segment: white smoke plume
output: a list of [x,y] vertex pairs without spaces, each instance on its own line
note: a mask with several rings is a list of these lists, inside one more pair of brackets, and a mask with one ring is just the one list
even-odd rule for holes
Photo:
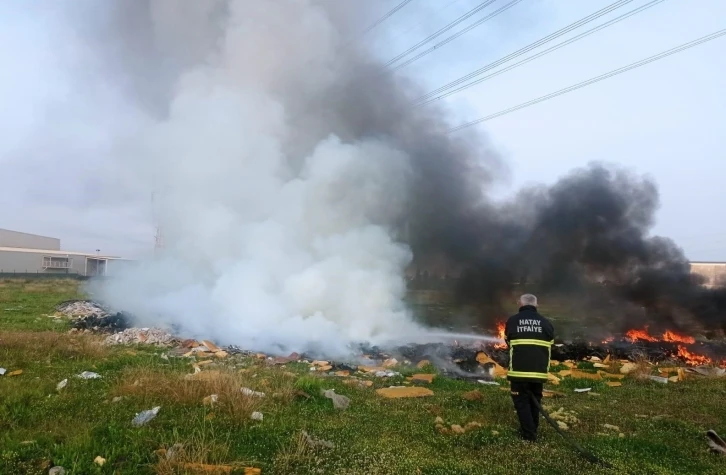
[[[173,324],[181,333],[260,350],[345,352],[349,342],[413,341],[425,333],[413,320],[404,303],[406,289],[404,271],[413,258],[405,227],[433,223],[437,233],[446,228],[447,210],[480,198],[482,184],[491,178],[486,166],[496,163],[478,136],[462,134],[456,142],[446,137],[447,124],[439,118],[440,110],[416,111],[407,106],[421,92],[403,78],[379,74],[382,65],[368,53],[359,33],[382,13],[372,11],[373,2],[335,2],[328,0],[211,0],[187,2],[172,0],[110,0],[98,3],[59,0],[50,8],[43,2],[28,2],[25,19],[45,18],[47,45],[62,44],[52,68],[65,88],[53,104],[71,131],[56,139],[56,153],[79,170],[93,169],[83,184],[94,183],[94,198],[78,196],[80,202],[106,201],[119,209],[140,206],[153,192],[166,249],[93,290],[111,305],[136,314],[144,325]],[[46,156],[27,143],[22,156],[28,168],[27,156]],[[427,233],[419,233],[419,247],[426,249]]]

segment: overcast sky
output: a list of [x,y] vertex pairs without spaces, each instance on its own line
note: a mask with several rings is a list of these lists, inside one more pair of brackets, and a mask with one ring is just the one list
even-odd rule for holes
[[[510,178],[493,191],[500,197],[530,183],[551,183],[570,170],[593,161],[612,162],[653,178],[659,186],[662,201],[655,233],[674,238],[692,260],[726,260],[726,221],[721,206],[726,200],[726,146],[723,139],[726,128],[726,89],[724,85],[726,36],[627,73],[476,126],[485,129],[510,166]],[[0,116],[0,227],[60,237],[64,250],[101,250],[105,253],[136,256],[154,245],[150,197],[131,196],[133,190],[109,191],[114,185],[114,170],[100,168],[88,150],[103,154],[108,138],[85,123],[67,123],[47,113],[38,116],[39,104],[72,96],[56,58],[69,58],[82,53],[58,44],[59,35],[68,33],[4,2],[0,7],[0,100],[4,106]],[[667,0],[652,8],[560,50],[445,99],[452,109],[452,124],[462,123],[508,108],[644,58],[726,27],[726,2],[719,0]],[[424,84],[426,90],[437,88],[609,5],[611,0],[523,0],[513,8],[401,70]],[[479,4],[481,0],[414,0],[363,38],[386,61]],[[549,46],[648,2],[636,0],[606,16],[547,45]],[[510,1],[500,0],[420,50],[424,50]],[[401,0],[377,0],[382,16]],[[43,140],[31,155],[18,153],[25,143]],[[65,145],[80,135],[76,153]],[[80,176],[98,176],[97,180],[81,182]],[[127,202],[117,197],[129,192]]]

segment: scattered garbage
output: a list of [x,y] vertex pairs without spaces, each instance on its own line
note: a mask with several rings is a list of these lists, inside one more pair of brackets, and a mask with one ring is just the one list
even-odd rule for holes
[[609,424],[603,424],[603,427],[607,429],[619,432],[620,430],[621,429],[617,426]]
[[712,452],[717,453],[722,455],[726,455],[726,442],[713,430],[708,430],[706,434],[708,439],[708,444]]
[[95,315],[104,316],[109,314],[108,310],[98,303],[91,300],[69,300],[60,303],[56,307],[57,312],[67,316],[74,317]]
[[65,379],[58,383],[56,387],[57,391],[59,391],[66,387],[67,383],[68,383],[68,379]]
[[452,424],[451,427],[451,431],[457,434],[464,434],[465,432],[464,428],[459,425],[455,424]]
[[478,390],[471,390],[473,391],[469,391],[462,394],[462,398],[466,400],[471,402],[481,400],[483,397],[482,393]]
[[244,387],[239,390],[244,394],[244,395],[254,397],[261,397],[259,398],[265,397],[265,393],[261,392],[255,391],[249,388]]
[[629,362],[630,363],[625,363],[620,369],[620,373],[623,374],[628,374],[633,371],[638,367],[635,363]]
[[[562,429],[562,427],[559,423],[560,421],[568,427],[576,424],[580,422],[575,411],[566,411],[563,406],[556,410],[557,411],[550,412],[550,418],[558,422],[558,424]],[[564,428],[566,430],[568,429]]]
[[105,332],[114,332],[132,327],[132,317],[122,311],[115,314],[93,314],[76,317],[74,317],[71,323],[72,328],[76,330],[91,330]]
[[379,389],[375,390],[378,395],[388,398],[408,398],[425,397],[434,395],[433,391],[427,388],[421,387],[391,386],[392,387]]
[[319,447],[329,448],[331,449],[335,447],[335,446],[332,442],[324,440],[311,437],[307,432],[303,430],[302,435],[307,445],[314,448]]
[[8,377],[17,376],[23,374],[23,370],[16,370],[6,374]]
[[350,404],[350,400],[348,397],[336,394],[333,388],[328,390],[322,391],[323,395],[327,398],[331,399],[333,403],[333,406],[337,409],[343,410],[347,409]]
[[138,427],[142,426],[146,424],[156,417],[160,409],[160,405],[150,410],[146,410],[138,413],[132,421],[132,425]]
[[387,370],[383,370],[379,371],[377,371],[373,374],[377,377],[382,378],[388,378],[401,376],[401,373],[395,371]]
[[211,406],[218,402],[218,396],[217,394],[213,394],[204,398],[203,399],[203,404]]
[[173,345],[179,340],[169,333],[161,329],[155,328],[139,328],[133,327],[127,328],[121,332],[110,335],[105,339],[105,344],[109,345],[118,344],[150,344],[162,346]]
[[261,412],[254,411],[256,412],[252,412],[251,416],[250,416],[252,420],[258,421],[262,421],[264,416],[263,415]]
[[54,466],[49,470],[48,475],[65,475],[65,469],[61,466]]
[[664,384],[666,384],[669,382],[668,378],[658,376],[650,375],[649,374],[648,379],[649,379],[656,382]]
[[106,462],[106,459],[100,456],[98,456],[94,459],[94,463],[102,467]]
[[569,430],[569,427],[565,422],[561,421],[556,421],[559,428],[563,430]]
[[576,388],[575,387],[574,392],[578,393],[582,393],[591,391],[592,388]]
[[501,384],[495,381],[478,380],[476,381],[480,384],[489,385],[494,385],[498,386]]
[[5,368],[1,368],[0,366],[0,376],[5,375],[7,371]]
[[121,402],[119,401],[123,400],[123,396],[116,396],[118,397],[114,397],[111,402],[114,403]]
[[88,371],[85,371],[80,374],[76,377],[87,380],[90,379],[98,379],[102,377],[97,373]]

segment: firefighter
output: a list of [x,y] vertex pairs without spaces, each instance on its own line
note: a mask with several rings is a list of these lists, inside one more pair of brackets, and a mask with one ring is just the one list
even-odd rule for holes
[[505,338],[510,351],[510,360],[507,378],[510,382],[511,394],[520,425],[520,434],[523,439],[530,441],[536,441],[539,421],[539,406],[532,401],[532,395],[540,402],[542,397],[543,383],[547,382],[551,355],[551,348],[554,338],[554,328],[550,321],[537,312],[537,297],[528,293],[520,297],[518,302],[519,312],[508,319],[505,329]]

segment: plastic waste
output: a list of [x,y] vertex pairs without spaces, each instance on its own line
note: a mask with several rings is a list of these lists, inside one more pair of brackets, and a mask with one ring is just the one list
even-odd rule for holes
[[146,410],[138,413],[132,421],[132,425],[138,427],[142,426],[146,424],[156,417],[160,409],[160,405],[150,410]]
[[67,383],[68,383],[68,379],[65,379],[58,383],[56,389],[59,391],[66,387]]
[[343,410],[347,409],[350,404],[350,400],[348,397],[336,394],[334,390],[331,389],[323,391],[323,395],[327,398],[331,399],[335,408],[338,409]]
[[78,375],[79,379],[80,378],[88,380],[89,379],[97,379],[102,377],[98,374],[94,372],[85,371]]
[[262,413],[256,411],[251,414],[251,419],[257,421],[262,421],[264,416],[263,415]]

